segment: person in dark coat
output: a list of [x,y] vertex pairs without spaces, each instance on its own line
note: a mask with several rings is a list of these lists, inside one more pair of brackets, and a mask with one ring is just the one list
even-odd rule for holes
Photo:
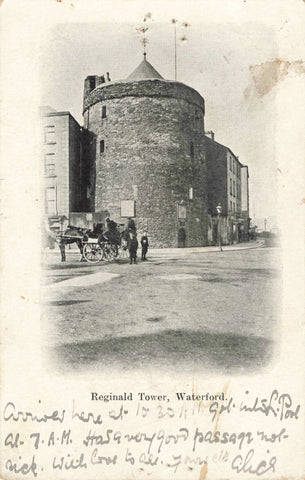
[[132,264],[132,259],[134,262],[135,265],[136,263],[137,252],[138,246],[138,242],[135,234],[131,232],[130,232],[128,244],[128,248],[130,256],[130,264]]
[[136,232],[136,227],[135,222],[130,216],[128,220],[128,225],[127,227],[129,231],[135,234]]
[[142,248],[141,257],[142,261],[143,261],[147,260],[146,255],[148,250],[148,246],[149,246],[147,233],[146,230],[141,238],[141,244]]

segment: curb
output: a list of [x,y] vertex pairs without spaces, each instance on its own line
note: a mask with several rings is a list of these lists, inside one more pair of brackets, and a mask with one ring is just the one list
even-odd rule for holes
[[[149,255],[153,257],[156,256],[163,256],[172,255],[180,257],[185,256],[190,254],[203,253],[219,252],[219,247],[213,246],[209,246],[205,247],[199,247],[171,248],[149,249]],[[249,245],[241,246],[243,244],[237,244],[240,246],[231,245],[226,245],[222,246],[222,252],[231,251],[237,251],[253,249],[262,248],[266,248],[265,242],[256,242],[255,244]],[[75,255],[79,255],[79,250],[75,248],[71,250],[66,249],[66,256]],[[60,251],[56,248],[48,252],[48,255],[60,255]]]

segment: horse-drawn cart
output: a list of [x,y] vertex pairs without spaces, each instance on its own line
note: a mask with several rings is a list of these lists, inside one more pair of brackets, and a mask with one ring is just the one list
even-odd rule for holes
[[117,230],[114,235],[108,232],[104,233],[96,233],[90,230],[78,227],[70,226],[65,232],[57,234],[56,238],[56,242],[58,245],[61,252],[61,260],[66,261],[65,250],[65,246],[76,242],[81,254],[81,261],[85,260],[90,263],[98,263],[102,261],[111,261],[118,257],[120,251],[126,248],[127,243],[122,235]]

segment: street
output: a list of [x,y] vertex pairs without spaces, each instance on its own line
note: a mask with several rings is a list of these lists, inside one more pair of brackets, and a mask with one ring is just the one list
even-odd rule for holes
[[96,265],[79,262],[79,256],[76,252],[67,257],[67,263],[60,263],[58,251],[44,267],[43,306],[42,322],[45,353],[53,368],[59,371],[124,370],[142,367],[177,371],[181,369],[189,371],[200,370],[212,372],[238,374],[254,372],[266,365],[272,357],[276,343],[280,280],[278,249],[264,248],[242,249],[218,251],[202,251],[205,249],[180,249],[181,256],[174,252],[148,254],[148,261],[130,265],[127,258],[117,260],[112,263],[103,262]]

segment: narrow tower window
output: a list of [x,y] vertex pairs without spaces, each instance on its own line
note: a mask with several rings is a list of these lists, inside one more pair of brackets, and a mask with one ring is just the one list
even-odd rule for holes
[[100,143],[100,154],[104,153],[105,145],[105,144],[104,140],[101,140]]
[[89,77],[89,87],[91,92],[94,88],[95,89],[96,80],[95,77]]
[[102,118],[106,118],[106,106],[102,106]]
[[194,157],[194,147],[193,142],[191,142],[190,147],[190,155],[193,160]]

